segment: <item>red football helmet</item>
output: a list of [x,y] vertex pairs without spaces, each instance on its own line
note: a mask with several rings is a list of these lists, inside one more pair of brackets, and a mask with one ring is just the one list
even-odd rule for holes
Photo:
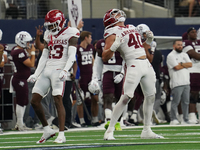
[[[113,26],[114,25],[119,22],[124,22],[126,18],[126,13],[125,15],[124,11],[117,9],[112,9],[108,10],[104,16],[103,20],[104,24],[104,25],[106,29]],[[119,14],[121,15],[119,17],[115,17]]]
[[59,33],[59,32],[64,26],[66,22],[64,15],[60,10],[58,10],[54,9],[56,10],[51,10],[46,14],[45,19],[44,27],[51,32],[52,35],[55,35]]

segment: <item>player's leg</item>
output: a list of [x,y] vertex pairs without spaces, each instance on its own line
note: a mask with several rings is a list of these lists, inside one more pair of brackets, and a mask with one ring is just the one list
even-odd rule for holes
[[[83,104],[79,96],[79,94],[78,97],[79,98],[77,104],[77,111],[79,119],[81,126],[82,127],[87,127],[87,125],[84,118],[84,111]],[[82,81],[84,80],[80,80],[79,85],[80,83],[80,93],[82,97],[82,98],[85,102],[86,92],[88,92],[88,86],[87,88],[88,84],[84,82]],[[77,91],[77,95],[78,93]]]
[[132,123],[136,125],[140,124],[139,123],[138,118],[138,113],[139,113],[138,111],[142,104],[144,99],[144,96],[142,92],[140,84],[139,84],[136,89],[134,93],[135,100],[134,107],[132,111],[132,113],[129,120],[131,124]]
[[[190,93],[190,97],[189,112],[189,120],[190,120],[194,123],[198,123],[196,115],[196,104],[197,103],[200,89],[200,86],[199,73],[190,73],[190,86],[191,88]],[[200,111],[200,110],[197,110],[198,111]]]
[[28,98],[28,84],[26,80],[19,79],[15,78],[12,79],[12,84],[16,92],[16,110],[17,124],[18,130],[22,131],[25,130],[31,130],[31,128],[26,127],[26,126],[23,121],[25,111],[26,107],[27,106],[29,101]]
[[[64,92],[66,87],[65,86],[65,82],[60,81],[60,79],[58,77],[60,73],[60,71],[54,71],[54,73],[53,71],[51,75],[50,79],[51,77],[52,90],[52,94],[54,98],[54,100],[58,115],[59,128],[59,132],[58,136],[54,141],[54,143],[62,143],[66,142],[66,139],[64,134],[65,120],[66,114],[65,109],[63,104],[63,100],[62,96]],[[71,87],[73,86],[70,86],[70,94],[71,92]]]
[[50,80],[44,76],[44,74],[42,73],[36,82],[32,92],[33,93],[32,97],[31,104],[34,110],[37,115],[43,126],[44,132],[40,140],[36,142],[37,144],[44,143],[50,138],[54,136],[55,136],[55,131],[51,129],[46,120],[42,104],[41,103],[42,98],[45,94],[50,86]]
[[[114,95],[115,95],[115,86],[116,86],[114,82],[114,79],[113,78],[115,73],[111,71],[108,71],[104,73],[103,78],[103,95],[104,105],[104,109],[105,119],[106,123],[104,127],[106,128],[104,129],[107,129],[110,123],[112,112],[113,108],[112,105],[115,101],[116,104],[116,99]],[[122,89],[117,92],[119,92],[117,97],[117,101],[119,101],[119,97],[120,99]],[[121,130],[120,123],[120,117],[118,120],[119,122],[117,124],[117,129]]]
[[143,112],[144,116],[144,127],[141,136],[141,138],[163,138],[163,137],[158,135],[153,132],[152,133],[151,127],[150,129],[152,115],[154,103],[155,101],[155,95],[156,91],[155,84],[156,80],[155,73],[149,62],[149,64],[144,61],[140,64],[144,67],[142,68],[146,68],[145,73],[141,79],[140,83],[141,85],[142,90],[144,95]]
[[91,94],[91,109],[92,119],[92,123],[91,121],[92,126],[99,126],[100,125],[98,117],[99,106],[98,105],[98,95],[95,95]]
[[111,119],[110,124],[107,130],[104,135],[104,140],[114,140],[113,133],[115,127],[114,127],[117,121],[122,114],[126,106],[132,97],[133,97],[135,89],[137,86],[140,80],[140,77],[137,72],[135,67],[127,67],[127,71],[124,84],[124,91],[120,98],[120,99],[113,109],[113,113]]

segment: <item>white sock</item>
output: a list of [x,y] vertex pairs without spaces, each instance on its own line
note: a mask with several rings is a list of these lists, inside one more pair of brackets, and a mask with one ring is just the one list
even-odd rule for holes
[[92,123],[94,123],[98,122],[98,116],[94,117],[92,117]]
[[64,131],[59,131],[58,137],[63,137],[64,135]]
[[16,104],[16,111],[17,123],[19,126],[23,126],[23,122],[24,112],[24,107],[20,106],[21,105]]
[[143,106],[144,120],[144,126],[143,130],[149,130],[152,128],[150,128],[152,116],[154,103],[153,100],[153,98],[156,98],[153,96],[149,96],[144,98]]
[[86,123],[85,122],[84,118],[79,118],[80,122],[80,124]]
[[126,106],[123,112],[122,117],[125,121],[126,118],[126,115],[128,107],[128,104],[126,104]]
[[50,126],[46,125],[48,126],[43,127],[44,131],[45,132],[49,132],[47,131],[51,130]]
[[116,104],[115,103],[114,101],[112,104],[112,110],[113,110]]
[[104,110],[105,114],[106,121],[111,119],[112,112],[113,111],[107,108]]
[[190,112],[188,116],[189,120],[195,120],[196,121],[197,120],[196,115],[193,111],[191,114]]
[[51,116],[47,121],[49,125],[51,125],[53,120],[55,117]]

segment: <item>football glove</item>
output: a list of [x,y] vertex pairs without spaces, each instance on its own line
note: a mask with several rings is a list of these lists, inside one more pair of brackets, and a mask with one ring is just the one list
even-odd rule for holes
[[62,70],[59,75],[59,79],[62,81],[66,81],[69,76],[70,78],[70,73],[65,71],[66,70]]
[[100,90],[100,87],[97,80],[92,80],[88,85],[88,89],[91,93],[95,94],[99,94]]
[[119,83],[121,82],[124,76],[122,73],[119,74],[114,77],[114,83],[118,84]]
[[117,35],[113,44],[111,45],[110,50],[114,52],[115,52],[122,43],[124,43],[124,40],[121,36]]
[[34,83],[37,79],[38,77],[36,75],[32,74],[27,80],[27,82]]
[[149,45],[150,45],[154,38],[154,35],[152,31],[147,31],[146,33],[146,37],[147,37],[145,42]]

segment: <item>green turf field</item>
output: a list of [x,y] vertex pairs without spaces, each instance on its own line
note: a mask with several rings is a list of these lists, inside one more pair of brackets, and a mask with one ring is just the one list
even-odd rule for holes
[[111,141],[104,141],[103,137],[105,130],[97,128],[89,128],[84,130],[78,129],[72,129],[65,132],[65,137],[66,135],[67,142],[63,144],[56,144],[52,142],[56,138],[49,139],[45,144],[36,144],[36,141],[40,139],[42,132],[38,133],[38,131],[24,132],[15,131],[15,132],[8,131],[4,131],[4,133],[0,135],[0,149],[39,149],[37,150],[45,149],[77,149],[100,150],[146,150],[144,149],[153,150],[195,150],[200,149],[200,125],[194,126],[171,126],[162,125],[158,126],[152,127],[152,130],[156,133],[161,135],[165,137],[165,139],[141,139],[140,136],[143,127],[138,127],[126,128],[121,131],[115,131],[114,135],[117,140]]

